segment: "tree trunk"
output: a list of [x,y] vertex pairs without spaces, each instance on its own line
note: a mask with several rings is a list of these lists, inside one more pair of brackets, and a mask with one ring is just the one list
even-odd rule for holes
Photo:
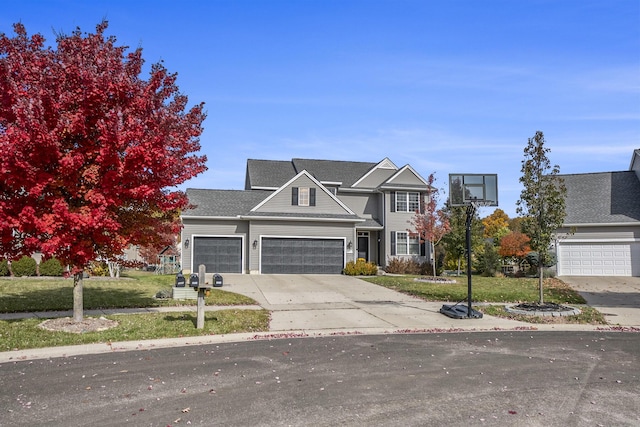
[[542,265],[538,265],[539,279],[539,304],[544,304],[543,295],[543,269]]
[[432,268],[432,272],[434,277],[436,277],[438,276],[436,268],[436,261],[435,246],[432,241],[431,243],[430,241],[430,252]]
[[73,318],[75,322],[82,322],[83,318],[83,272],[81,271],[74,274],[73,302]]
[[459,255],[458,259],[457,268],[457,275],[460,276],[461,272],[461,258]]

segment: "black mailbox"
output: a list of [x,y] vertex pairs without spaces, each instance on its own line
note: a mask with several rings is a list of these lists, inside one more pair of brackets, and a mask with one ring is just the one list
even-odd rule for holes
[[213,286],[216,287],[222,287],[223,285],[223,277],[219,274],[215,273],[213,277]]
[[194,288],[198,288],[199,286],[199,278],[198,274],[191,274],[190,277],[190,286]]
[[175,286],[176,287],[185,287],[186,281],[184,276],[181,271],[176,275]]

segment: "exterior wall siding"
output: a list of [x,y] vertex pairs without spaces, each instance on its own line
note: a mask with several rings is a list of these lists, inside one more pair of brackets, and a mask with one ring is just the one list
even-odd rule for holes
[[359,188],[376,188],[394,174],[398,171],[394,169],[378,168],[374,170],[364,179],[355,187]]
[[364,218],[372,218],[379,219],[380,207],[380,194],[378,193],[355,194],[351,193],[339,193],[337,197],[357,215]]
[[[286,188],[276,194],[266,203],[256,210],[262,213],[273,212],[280,213],[284,212],[289,213],[296,213],[339,214],[347,214],[348,212],[333,199],[319,186],[306,176],[303,175]],[[303,187],[316,188],[316,206],[298,206],[292,205],[292,187]]]

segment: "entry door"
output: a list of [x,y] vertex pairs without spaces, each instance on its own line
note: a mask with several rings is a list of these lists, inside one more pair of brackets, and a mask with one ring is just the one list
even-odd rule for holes
[[369,232],[358,232],[358,236],[357,257],[362,258],[369,262]]

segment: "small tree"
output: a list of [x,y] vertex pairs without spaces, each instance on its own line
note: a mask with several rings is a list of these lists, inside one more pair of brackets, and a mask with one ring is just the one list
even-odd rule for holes
[[492,214],[486,217],[482,220],[482,224],[484,228],[483,235],[486,238],[490,238],[495,239],[496,242],[500,240],[501,237],[508,233],[509,222],[509,218],[507,214],[501,209],[497,208]]
[[546,263],[547,253],[556,232],[563,224],[566,214],[565,206],[566,188],[562,179],[558,176],[560,169],[558,165],[552,167],[547,156],[551,149],[544,147],[545,141],[543,132],[537,131],[533,138],[528,138],[528,144],[524,151],[524,159],[522,163],[522,176],[520,180],[524,187],[517,203],[517,213],[524,217],[522,224],[522,230],[530,239],[530,246],[532,250],[540,254],[540,261],[538,265],[539,287],[539,303],[544,304],[543,291],[543,267]]
[[437,209],[438,198],[439,190],[434,186],[435,180],[433,172],[427,179],[428,191],[426,202],[421,203],[421,207],[409,222],[413,226],[413,230],[408,230],[409,234],[414,237],[419,237],[420,243],[423,244],[429,243],[432,269],[434,276],[438,275],[435,263],[435,247],[450,230],[449,221],[445,213],[442,209]]
[[499,253],[501,257],[514,259],[517,261],[524,259],[531,250],[530,245],[529,247],[530,238],[524,234],[519,232],[511,232],[503,237],[500,241]]
[[150,244],[169,231],[178,232],[173,220],[188,203],[186,194],[174,188],[205,170],[206,157],[197,155],[204,114],[202,103],[185,111],[189,100],[177,90],[175,74],[169,73],[161,63],[152,65],[148,81],[140,78],[143,63],[141,47],[126,54],[126,47],[115,46],[115,37],[104,37],[108,22],[104,21],[96,27],[96,34],[83,34],[78,28],[70,35],[57,35],[57,48],[45,47],[45,38],[38,34],[29,37],[22,23],[13,25],[16,36],[11,38],[0,32],[0,175],[0,253],[16,258],[23,254],[41,252],[47,257],[54,256],[64,264],[72,266],[74,277],[74,320],[80,322],[83,317],[82,272],[91,260],[117,258],[129,244]]

